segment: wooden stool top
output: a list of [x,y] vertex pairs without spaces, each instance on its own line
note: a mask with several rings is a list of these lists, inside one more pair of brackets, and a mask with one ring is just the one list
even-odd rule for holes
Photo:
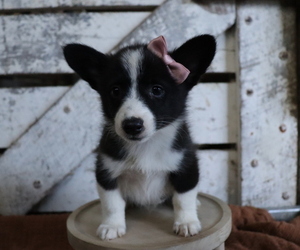
[[229,208],[225,203],[218,199],[209,195],[199,193],[198,198],[201,203],[198,209],[198,216],[202,225],[202,231],[196,236],[185,238],[174,234],[172,230],[174,219],[172,208],[165,205],[150,209],[142,208],[129,208],[126,212],[126,216],[127,232],[123,237],[109,241],[102,241],[96,235],[96,231],[100,223],[101,214],[100,201],[96,200],[86,204],[74,211],[69,217],[67,221],[68,237],[70,243],[75,250],[101,250],[126,249],[130,250],[143,249],[175,249],[198,249],[213,249],[218,247],[226,240],[230,233],[231,229],[231,212]]

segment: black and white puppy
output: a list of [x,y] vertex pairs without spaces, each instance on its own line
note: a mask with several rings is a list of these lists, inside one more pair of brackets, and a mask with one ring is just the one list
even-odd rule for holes
[[105,121],[102,137],[100,141],[96,166],[96,177],[101,200],[102,218],[97,234],[101,239],[108,240],[120,237],[126,233],[125,212],[126,203],[133,203],[139,205],[156,205],[171,197],[174,209],[174,232],[185,237],[197,234],[201,229],[201,225],[197,215],[197,186],[199,178],[198,162],[190,135],[186,118],[186,100],[189,92],[209,66],[214,56],[216,48],[215,39],[209,35],[201,35],[191,39],[172,52],[168,52],[163,36],[153,40],[148,45],[142,44],[126,47],[111,55],[103,54],[88,46],[77,44],[70,44],[64,47],[64,55],[71,68],[95,90],[100,93]]

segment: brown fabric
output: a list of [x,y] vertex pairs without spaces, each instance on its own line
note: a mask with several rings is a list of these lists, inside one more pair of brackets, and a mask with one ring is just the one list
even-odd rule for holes
[[226,250],[251,250],[249,249],[258,250],[300,250],[300,216],[297,217],[289,223],[287,222],[283,222],[275,221],[266,210],[250,207],[240,207],[231,205],[230,207],[232,212],[233,225],[231,234],[225,243]]
[[[267,211],[261,209],[249,207],[230,206],[233,218],[233,227],[232,232],[225,243],[226,250],[286,250],[300,250],[300,215],[289,223],[276,221],[275,222]],[[38,215],[16,216],[0,216],[0,249],[7,250],[73,250],[67,241],[66,225],[66,221],[69,214],[53,214],[51,215]]]
[[50,215],[38,215],[16,216],[0,216],[0,249],[7,250],[73,250],[69,244],[67,239],[66,226],[66,220],[69,214],[52,214]]

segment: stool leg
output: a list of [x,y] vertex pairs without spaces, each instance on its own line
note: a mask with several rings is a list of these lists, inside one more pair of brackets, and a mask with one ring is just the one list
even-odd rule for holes
[[225,250],[225,245],[223,242],[220,246],[212,250]]

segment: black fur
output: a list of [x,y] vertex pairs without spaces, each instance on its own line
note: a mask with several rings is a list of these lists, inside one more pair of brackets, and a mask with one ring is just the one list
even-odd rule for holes
[[108,170],[103,167],[103,165],[102,161],[100,157],[97,158],[96,169],[96,179],[99,184],[105,189],[108,190],[112,190],[117,188],[117,179],[112,177]]
[[126,152],[124,148],[124,143],[112,130],[111,132],[112,128],[107,127],[106,125],[103,130],[103,133],[100,141],[99,150],[109,156],[115,160],[119,160],[119,161],[124,159],[126,155]]
[[175,190],[179,193],[183,193],[192,189],[198,184],[199,178],[198,160],[196,156],[194,151],[187,151],[184,155],[184,157],[180,164],[180,168],[175,172],[170,173],[169,179]]

